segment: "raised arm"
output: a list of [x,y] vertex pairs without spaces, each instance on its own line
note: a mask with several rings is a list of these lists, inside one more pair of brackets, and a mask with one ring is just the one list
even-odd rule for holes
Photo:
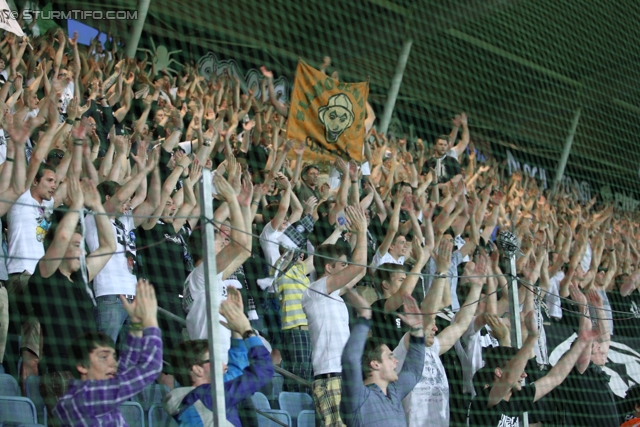
[[269,97],[269,101],[280,115],[284,117],[288,117],[288,110],[286,106],[277,99],[277,94],[276,94],[273,82],[273,73],[263,66],[260,68],[264,77],[266,78]]
[[483,277],[477,277],[486,275],[486,260],[481,257],[476,265],[472,262],[468,262],[465,267],[464,276],[470,276],[459,281],[458,286],[469,286],[470,288],[464,304],[456,315],[455,320],[451,325],[447,327],[437,336],[440,344],[440,356],[448,351],[458,340],[468,328],[475,314],[484,282]]
[[274,230],[278,230],[283,223],[289,209],[292,189],[289,181],[284,175],[280,173],[277,178],[281,185],[284,189],[284,192],[279,204],[279,208],[277,214],[271,220],[271,226]]
[[460,142],[456,145],[453,148],[459,157],[463,154],[469,144],[470,136],[468,125],[468,119],[467,115],[464,111],[460,116],[460,123],[462,127],[462,134]]
[[504,399],[512,389],[516,382],[521,381],[521,377],[528,359],[529,359],[539,335],[537,327],[537,320],[533,311],[526,314],[525,323],[528,331],[528,335],[521,348],[518,352],[506,365],[503,369],[496,369],[496,374],[500,374],[498,380],[491,389],[487,405],[488,408],[494,407]]
[[453,244],[451,240],[442,238],[435,256],[437,278],[435,277],[421,305],[422,312],[424,316],[425,325],[431,323],[434,319],[442,304],[443,295],[445,294],[445,287],[449,286],[449,279],[445,276],[448,272],[449,267],[451,264],[451,259]]
[[[230,244],[225,247],[216,257],[216,265],[217,271],[223,271],[238,257],[244,253],[248,237],[244,230],[245,224],[244,219],[238,199],[232,187],[219,173],[214,176],[214,185],[218,192],[218,196],[221,200],[226,201],[229,207],[231,227]],[[234,272],[232,270],[229,274]]]
[[588,293],[589,302],[595,309],[598,324],[597,330],[598,334],[597,338],[604,356],[603,355],[605,362],[607,359],[611,341],[610,337],[609,322],[607,318],[606,310],[604,308],[602,299],[596,290],[592,289]]
[[[579,322],[579,331],[585,331],[587,332],[592,330],[592,322],[587,304],[587,298],[579,288],[577,285],[571,285],[569,288],[572,301],[578,306],[580,319]],[[591,360],[592,347],[589,345],[583,349],[576,363],[578,371],[582,374],[590,364]]]
[[352,232],[356,233],[357,239],[356,245],[352,257],[352,261],[348,266],[337,273],[328,277],[326,282],[327,288],[327,292],[330,294],[339,289],[349,284],[355,277],[364,272],[367,259],[367,239],[366,232],[367,226],[364,212],[358,207],[347,206],[345,210],[348,220],[352,228]]
[[95,223],[97,228],[99,247],[86,258],[87,269],[89,282],[102,270],[116,250],[116,243],[111,223],[108,216],[103,207],[100,195],[97,189],[95,182],[86,179],[82,181],[81,189],[84,195],[85,205],[93,211]]
[[136,228],[146,221],[145,217],[151,215],[159,205],[161,196],[161,180],[158,165],[161,147],[157,146],[148,155],[147,163],[145,167],[151,170],[151,179],[149,180],[146,199],[138,206],[134,208],[133,214],[133,221]]
[[330,211],[329,216],[329,222],[334,223],[338,213],[342,211],[348,202],[348,193],[350,185],[349,170],[349,164],[342,159],[338,157],[335,162],[335,166],[342,174],[341,182],[338,191],[336,198],[336,202]]
[[[21,138],[20,132],[14,132],[11,127],[5,127],[9,134],[7,144],[7,159],[2,170],[0,177],[3,183],[10,183],[0,195],[0,199],[5,202],[9,201],[12,202],[16,200],[26,191],[25,178],[26,173],[25,144],[26,139]],[[5,214],[11,207],[11,203],[0,203],[0,216]],[[17,136],[14,139],[13,135]]]
[[362,373],[362,357],[370,327],[371,317],[371,311],[370,304],[353,289],[347,292],[347,298],[357,311],[358,315],[342,354],[342,397],[340,407],[342,413],[346,415],[347,421],[352,413],[354,415],[365,401],[371,391],[364,385]]
[[194,186],[197,182],[202,172],[202,167],[196,157],[191,165],[189,176],[183,180],[183,189],[184,199],[182,204],[174,217],[173,225],[174,227],[174,231],[177,233],[187,221],[189,216],[197,204],[197,199],[194,192]]
[[386,300],[384,307],[385,312],[392,312],[397,310],[403,303],[403,297],[412,294],[418,281],[421,277],[421,272],[429,257],[432,250],[428,247],[423,247],[416,237],[414,237],[413,244],[413,251],[418,254],[418,259],[398,290]]
[[403,199],[403,195],[401,191],[397,192],[393,199],[394,203],[393,212],[391,216],[385,237],[383,241],[378,248],[378,252],[381,257],[385,255],[388,252],[389,248],[393,242],[398,231],[399,225],[399,218],[401,206]]
[[[578,368],[581,373],[587,368],[582,368],[580,364],[584,365],[583,354],[586,349],[591,347],[591,343],[595,335],[591,330],[591,321],[587,316],[585,322],[581,321],[578,339],[574,342],[569,351],[567,351],[551,370],[548,374],[536,381],[535,380],[536,392],[534,402],[540,399],[562,383],[578,361]],[[574,292],[578,292],[583,296],[578,299],[586,304],[586,299],[580,290],[576,287],[571,287],[572,297]],[[587,367],[589,363],[587,359],[586,363]]]
[[42,278],[47,278],[53,275],[60,265],[67,251],[79,219],[79,212],[84,206],[84,195],[81,189],[78,179],[74,177],[68,177],[68,184],[69,188],[67,194],[68,202],[67,206],[69,210],[65,215],[56,228],[53,241],[49,246],[44,256],[38,264]]

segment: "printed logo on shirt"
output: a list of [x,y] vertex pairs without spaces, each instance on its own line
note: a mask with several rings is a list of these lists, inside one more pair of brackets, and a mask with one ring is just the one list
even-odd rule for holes
[[182,240],[179,235],[173,236],[170,235],[166,233],[164,234],[165,240],[170,241],[176,244],[182,244]]
[[502,415],[500,422],[499,422],[497,427],[519,427],[519,417],[510,417],[503,414]]
[[423,370],[422,378],[420,379],[420,383],[429,385],[430,387],[435,388],[441,391],[444,387],[445,383],[444,379],[439,369],[432,365],[436,362],[432,360],[430,364],[425,364]]
[[119,219],[115,219],[113,223],[115,227],[117,236],[116,239],[117,243],[121,246],[125,253],[128,264],[128,269],[131,274],[136,274],[137,270],[136,255],[136,239],[134,231],[128,231]]
[[51,218],[52,213],[52,209],[39,206],[38,209],[38,215],[36,219],[37,226],[36,229],[36,238],[38,242],[43,242],[49,229],[50,229],[52,223]]
[[632,301],[631,304],[630,312],[632,313],[635,318],[640,318],[640,309],[637,305],[635,301]]

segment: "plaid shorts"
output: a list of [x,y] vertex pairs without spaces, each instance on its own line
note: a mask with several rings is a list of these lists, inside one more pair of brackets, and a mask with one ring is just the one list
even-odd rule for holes
[[340,415],[341,387],[341,377],[333,377],[318,379],[313,381],[313,395],[317,413],[319,414],[325,427],[347,427],[342,421]]
[[[296,328],[282,331],[283,344],[281,350],[283,361],[283,368],[296,375],[308,381],[313,381],[312,375],[311,346],[308,330],[303,330]],[[284,378],[284,391],[297,392],[309,393],[309,390],[305,387],[292,380]]]

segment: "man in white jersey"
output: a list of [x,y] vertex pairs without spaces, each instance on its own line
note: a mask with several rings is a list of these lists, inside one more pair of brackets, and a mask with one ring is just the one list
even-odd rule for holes
[[[23,336],[22,349],[30,347],[29,342],[25,342],[25,338],[33,333],[39,334],[39,325],[35,319],[21,319],[15,316],[20,311],[25,312],[24,307],[18,308],[16,297],[20,298],[23,294],[38,262],[45,255],[44,242],[47,232],[51,226],[54,203],[53,196],[57,187],[55,170],[50,166],[42,163],[29,189],[20,196],[8,212],[7,216],[8,226],[8,255],[7,268],[9,275],[7,290],[10,299],[11,331]],[[22,350],[24,377],[37,372],[38,354]],[[18,326],[17,322],[22,322],[22,329]]]
[[[122,186],[114,181],[104,181],[98,187],[101,196],[103,207],[108,214],[116,241],[116,250],[105,266],[96,276],[93,282],[93,288],[96,299],[95,316],[98,330],[108,335],[116,342],[123,326],[129,326],[129,317],[118,296],[122,295],[131,303],[135,297],[135,291],[137,282],[136,273],[136,244],[133,230],[145,220],[145,216],[151,214],[156,207],[153,195],[140,204],[140,199],[146,196],[146,191],[140,192],[140,186],[146,178],[156,167],[159,155],[158,148],[152,152],[145,166]],[[86,241],[90,252],[95,251],[100,245],[97,226],[93,215],[86,215]],[[131,199],[135,190],[137,201]],[[132,211],[132,203],[139,204]],[[160,180],[157,176],[151,181]],[[155,181],[151,188],[157,187]]]
[[[18,199],[20,195],[24,193],[25,189],[26,162],[25,157],[25,139],[19,139],[13,141],[7,134],[6,141],[7,147],[5,164],[4,164],[0,173],[0,217],[5,215],[13,205],[10,203]],[[0,364],[3,362],[7,338],[9,319],[9,308],[8,295],[6,287],[8,279],[8,275],[4,255],[0,260]],[[2,228],[2,222],[0,219],[0,231]]]
[[347,254],[343,246],[337,245],[320,245],[314,253],[314,267],[319,277],[304,293],[302,299],[303,308],[308,320],[309,333],[312,346],[312,361],[314,374],[313,395],[317,412],[321,417],[325,426],[344,426],[340,416],[342,352],[350,336],[348,311],[340,294],[342,289],[353,285],[364,276],[367,251],[366,218],[362,209],[348,206],[345,210],[353,232],[357,233],[357,242],[353,253],[352,264],[347,264]]
[[[474,277],[467,279],[468,283],[460,286],[471,286],[464,305],[457,314],[453,323],[436,336],[435,316],[445,288],[448,284],[446,277],[438,277],[434,281],[423,302],[421,308],[424,315],[425,346],[424,355],[424,366],[421,380],[403,401],[403,406],[406,414],[409,427],[424,426],[446,427],[450,425],[449,396],[449,385],[446,373],[440,357],[450,349],[467,329],[472,319],[476,309],[484,281],[482,277]],[[436,259],[439,268],[446,269],[450,261],[452,243],[443,238]],[[409,346],[409,335],[408,333],[393,352],[398,360],[397,372],[401,371]],[[483,276],[485,272],[483,264],[469,262],[466,270],[470,276]]]
[[[220,177],[216,180],[220,187],[216,186],[219,198],[228,203],[230,216],[231,229],[229,238],[225,237],[219,229],[215,230],[214,248],[216,255],[216,269],[218,273],[215,286],[218,290],[222,301],[227,299],[227,286],[241,286],[237,279],[233,285],[227,278],[237,270],[250,256],[252,243],[245,230],[252,224],[252,216],[250,205],[252,198],[252,189],[250,183],[244,182],[241,194],[237,196],[227,181]],[[202,245],[202,229],[196,227],[189,238],[189,244],[190,252],[195,264],[195,268],[185,280],[182,305],[186,315],[187,329],[190,340],[201,339],[207,339],[207,318],[205,288],[204,249]],[[221,353],[224,362],[227,363],[227,352],[231,345],[231,332],[226,328],[220,328],[222,348]],[[226,322],[225,318],[220,315],[220,320]]]

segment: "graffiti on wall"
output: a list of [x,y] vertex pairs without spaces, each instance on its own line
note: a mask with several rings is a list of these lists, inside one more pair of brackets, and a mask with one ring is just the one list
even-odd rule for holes
[[[262,74],[259,69],[251,69],[243,75],[236,61],[232,59],[219,59],[213,52],[209,52],[200,58],[197,64],[199,74],[209,81],[213,78],[217,78],[224,74],[237,77],[239,79],[242,90],[246,93],[251,89],[256,98],[262,96],[261,89]],[[279,76],[278,78],[274,78],[274,86],[277,96],[280,101],[285,103],[289,102],[290,96],[291,85],[287,78],[283,76]]]

